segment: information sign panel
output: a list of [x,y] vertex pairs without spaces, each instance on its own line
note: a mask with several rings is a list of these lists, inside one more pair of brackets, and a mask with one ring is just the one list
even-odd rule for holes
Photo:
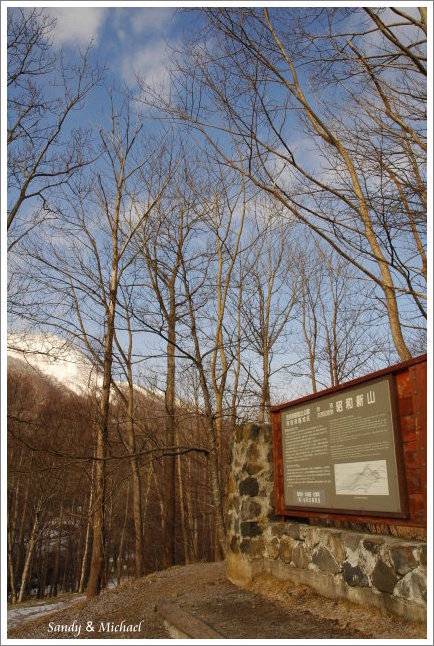
[[396,417],[394,409],[395,401],[394,384],[391,376],[386,376],[304,402],[281,410],[281,423],[283,458],[284,503],[287,508],[310,508],[332,512],[341,511],[363,514],[405,515],[405,501],[401,485],[400,460]]

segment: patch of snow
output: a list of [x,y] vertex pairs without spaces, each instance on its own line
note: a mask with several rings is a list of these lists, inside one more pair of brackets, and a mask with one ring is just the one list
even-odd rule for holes
[[76,595],[74,598],[62,601],[53,602],[52,600],[43,601],[33,605],[19,606],[13,606],[7,610],[8,629],[33,620],[39,617],[49,614],[53,612],[73,605],[86,598],[85,595]]

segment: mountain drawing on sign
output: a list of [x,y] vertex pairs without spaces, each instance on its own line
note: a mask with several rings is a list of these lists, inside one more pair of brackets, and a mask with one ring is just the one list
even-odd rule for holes
[[341,495],[389,495],[388,479],[387,472],[387,465],[385,460],[380,460],[376,461],[338,464],[334,464],[336,494]]

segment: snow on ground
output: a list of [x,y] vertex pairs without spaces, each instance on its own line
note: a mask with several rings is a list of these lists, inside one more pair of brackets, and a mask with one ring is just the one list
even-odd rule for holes
[[7,614],[8,620],[8,628],[21,625],[29,621],[33,620],[61,609],[64,609],[86,598],[85,595],[78,595],[78,594],[63,601],[43,600],[31,605],[19,606],[11,606],[8,610]]

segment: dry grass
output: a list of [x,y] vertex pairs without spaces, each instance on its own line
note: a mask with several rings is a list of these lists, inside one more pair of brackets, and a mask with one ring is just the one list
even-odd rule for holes
[[297,586],[288,581],[281,581],[267,574],[259,574],[248,587],[251,591],[261,595],[286,609],[293,609],[306,610],[316,617],[328,620],[335,620],[343,628],[354,627],[371,638],[380,639],[413,639],[426,638],[426,624],[408,622],[387,612],[374,608],[363,607],[344,600],[333,600],[319,595],[306,585]]

